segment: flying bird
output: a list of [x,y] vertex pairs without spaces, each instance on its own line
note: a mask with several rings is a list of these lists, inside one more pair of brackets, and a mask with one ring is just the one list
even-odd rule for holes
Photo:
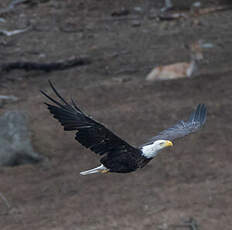
[[161,132],[156,136],[155,136],[148,142],[137,148],[132,146],[101,124],[87,115],[77,106],[72,99],[70,104],[59,94],[51,82],[49,81],[50,86],[56,95],[58,100],[57,101],[41,90],[41,93],[49,99],[53,104],[45,103],[53,117],[57,119],[64,128],[65,131],[76,131],[75,139],[84,146],[99,155],[102,156],[100,160],[101,165],[91,170],[80,172],[81,175],[86,175],[94,173],[105,173],[109,172],[122,173],[128,173],[144,167],[151,160],[157,155],[159,151],[167,147],[173,146],[172,141],[178,138],[183,137],[191,133],[198,131],[205,123],[207,110],[205,104],[199,104],[196,109],[192,113],[187,121],[180,121],[172,127]]

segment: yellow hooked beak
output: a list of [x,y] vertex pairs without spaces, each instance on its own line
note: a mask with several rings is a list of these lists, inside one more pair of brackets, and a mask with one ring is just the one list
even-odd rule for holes
[[172,147],[173,145],[174,144],[170,141],[166,141],[164,145],[166,147]]

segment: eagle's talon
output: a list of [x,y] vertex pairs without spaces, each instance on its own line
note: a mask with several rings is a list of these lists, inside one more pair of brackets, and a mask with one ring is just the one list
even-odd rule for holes
[[109,173],[109,169],[103,169],[105,170],[101,170],[102,175],[104,173]]

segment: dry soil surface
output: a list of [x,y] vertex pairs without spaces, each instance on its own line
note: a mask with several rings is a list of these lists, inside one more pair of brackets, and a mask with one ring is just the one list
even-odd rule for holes
[[[112,229],[135,230],[170,230],[174,229],[209,230],[230,230],[232,225],[232,121],[231,117],[232,111],[232,15],[230,10],[172,21],[158,21],[149,15],[159,10],[162,6],[162,2],[128,1],[91,0],[85,1],[67,0],[65,1],[49,1],[33,5],[23,4],[16,6],[15,11],[2,15],[6,22],[0,24],[1,28],[12,30],[25,27],[31,23],[30,31],[9,37],[0,36],[0,63],[20,61],[48,62],[67,59],[73,56],[86,55],[92,59],[92,64],[63,71],[53,71],[48,73],[40,71],[19,71],[1,72],[0,87],[0,95],[16,95],[20,100],[16,103],[8,104],[0,109],[1,114],[8,110],[20,110],[27,114],[35,150],[47,157],[48,161],[35,165],[24,165],[16,167],[4,167],[0,169],[0,191],[9,201],[11,207],[9,211],[0,199],[0,230],[7,230],[49,230],[107,230]],[[79,106],[85,111],[133,145],[140,145],[161,130],[168,127],[181,119],[187,119],[189,114],[198,103],[206,103],[208,110],[208,118],[205,127],[199,132],[176,142],[173,148],[164,151],[146,167],[133,173],[80,176],[79,172],[99,165],[99,158],[74,140],[74,133],[64,132],[61,126],[51,116],[43,103],[46,99],[38,92],[41,88],[49,93],[48,78],[54,83],[64,97],[68,98],[73,97]],[[189,53],[185,46],[200,39],[214,47],[204,50],[204,60],[200,63],[196,78],[148,83],[143,79],[153,66],[189,60]],[[119,11],[123,7],[129,10],[129,15],[121,17],[111,17],[112,12]],[[198,228],[191,228],[184,223],[192,218],[197,221]],[[0,3],[2,9],[10,2],[5,0]]]

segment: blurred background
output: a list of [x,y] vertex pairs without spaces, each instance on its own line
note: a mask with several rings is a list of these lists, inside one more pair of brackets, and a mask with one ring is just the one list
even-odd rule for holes
[[[206,230],[231,229],[232,201],[232,156],[231,152],[232,124],[231,116],[232,110],[232,26],[231,1],[215,0],[208,1],[172,0],[172,7],[165,7],[165,0],[84,0],[1,0],[0,5],[0,190],[0,230],[48,229],[93,230],[117,229],[132,230],[171,230],[175,229]],[[137,146],[145,142],[160,131],[171,126],[181,119],[186,119],[198,103],[205,103],[208,109],[208,118],[205,126],[201,131],[176,142],[173,148],[164,151],[146,167],[133,173],[80,176],[79,172],[95,167],[99,164],[99,158],[74,140],[74,133],[65,132],[58,122],[52,118],[44,104],[46,100],[40,93],[41,89],[53,96],[47,80],[52,81],[62,96],[68,100],[72,97],[82,110],[104,124],[129,143]]]

